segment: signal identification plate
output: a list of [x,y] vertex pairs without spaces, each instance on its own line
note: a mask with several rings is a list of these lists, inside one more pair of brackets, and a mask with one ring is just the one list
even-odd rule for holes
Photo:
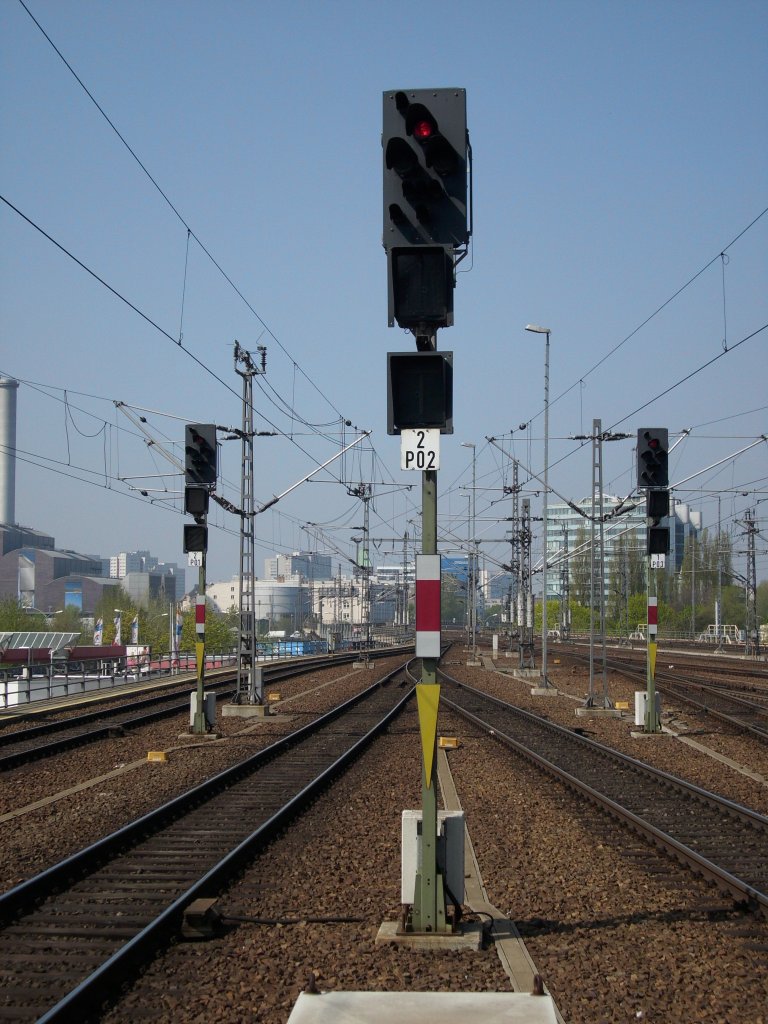
[[439,469],[440,439],[440,430],[436,428],[419,428],[415,429],[402,429],[401,434],[401,470],[413,470],[430,471]]

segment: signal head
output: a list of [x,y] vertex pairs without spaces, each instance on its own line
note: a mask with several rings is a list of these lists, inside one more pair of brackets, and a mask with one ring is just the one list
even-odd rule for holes
[[641,428],[637,434],[637,488],[642,489],[668,487],[668,428]]

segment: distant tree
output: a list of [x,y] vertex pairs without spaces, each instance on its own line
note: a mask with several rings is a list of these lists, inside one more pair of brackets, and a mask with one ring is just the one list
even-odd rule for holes
[[647,556],[642,545],[636,539],[628,541],[627,550],[629,594],[645,594],[647,589],[646,577],[647,571]]
[[[232,628],[230,617],[216,610],[209,600],[206,605],[205,638],[206,650],[210,652],[224,652],[231,651],[236,645],[236,633]],[[184,613],[181,638],[181,649],[187,651],[194,650],[197,639],[195,612],[194,608]]]
[[221,652],[229,652],[237,647],[237,627],[233,628],[229,615],[214,611],[212,614],[210,604],[207,609],[206,622],[206,646],[210,651]]
[[464,627],[466,620],[466,606],[465,587],[453,574],[443,574],[441,581],[441,616],[444,623],[454,623],[460,627]]
[[[550,598],[547,603],[547,614],[548,630],[557,629],[559,624],[559,600]],[[537,600],[535,604],[534,615],[534,632],[541,632],[543,616],[543,606],[541,600]]]
[[579,604],[575,601],[571,601],[569,607],[570,607],[571,619],[570,628],[573,633],[582,634],[588,632],[589,628],[589,618],[590,620],[589,608]]
[[689,534],[685,542],[684,550],[676,596],[678,607],[703,604],[705,590],[703,538],[698,538],[693,534]]
[[52,616],[50,628],[58,632],[73,632],[82,635],[85,627],[81,618],[81,614],[80,609],[71,605],[65,607],[62,611]]
[[[94,608],[94,625],[99,619],[103,619],[103,641],[104,645],[113,644],[115,637],[115,629],[114,622],[118,608],[121,613],[121,643],[125,644],[130,642],[130,623],[138,610],[129,594],[121,587],[111,587],[106,590]],[[92,629],[90,633],[92,639]]]
[[629,548],[627,537],[622,535],[616,541],[614,545],[608,584],[608,593],[609,597],[607,611],[608,623],[612,629],[623,634],[629,632],[628,609],[628,600],[631,593],[630,584]]
[[[629,612],[632,632],[640,626],[647,624],[648,612],[647,594],[635,594],[629,598]],[[667,602],[658,598],[657,608],[658,626],[660,631],[667,633],[678,630],[678,616],[674,608]]]
[[[735,585],[723,586],[722,595],[721,624],[735,624],[741,629],[745,628],[746,616],[745,588]],[[714,614],[710,621],[714,623]]]
[[10,597],[0,600],[0,631],[22,631],[31,630],[42,631],[47,629],[47,617],[41,613],[28,611],[20,606],[17,599]]
[[628,602],[630,625],[630,631],[632,632],[636,630],[639,624],[647,623],[647,596],[643,594],[632,594]]
[[722,581],[727,581],[732,577],[733,571],[733,546],[731,537],[722,531],[718,536],[717,545],[718,556],[717,561],[722,577]]
[[[170,648],[171,644],[170,632],[175,619],[175,610],[171,610],[170,602],[162,599],[156,599],[146,608],[142,607],[137,610],[138,620],[138,636],[139,644],[143,646],[151,646],[153,653],[167,652]],[[123,641],[130,640],[130,621],[127,634],[123,630]]]

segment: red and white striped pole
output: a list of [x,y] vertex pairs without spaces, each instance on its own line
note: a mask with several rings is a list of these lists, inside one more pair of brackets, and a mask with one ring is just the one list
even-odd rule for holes
[[196,599],[195,614],[197,681],[196,706],[193,718],[193,733],[197,735],[205,735],[208,730],[208,724],[205,717],[204,698],[205,656],[205,627],[206,605],[206,553],[203,551],[199,571],[198,591]]
[[416,658],[439,658],[441,641],[441,556],[437,554],[416,554],[416,583],[415,604],[416,626]]
[[195,617],[196,643],[198,677],[200,675],[201,665],[204,658],[206,601],[205,594],[198,593],[196,598]]
[[647,686],[644,731],[654,733],[659,731],[660,725],[656,711],[655,670],[657,647],[658,613],[658,605],[657,596],[649,594],[647,600]]

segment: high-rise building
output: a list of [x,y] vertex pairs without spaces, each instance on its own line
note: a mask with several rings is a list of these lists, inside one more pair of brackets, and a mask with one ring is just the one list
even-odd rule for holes
[[[548,505],[546,537],[548,558],[547,590],[549,598],[559,598],[561,590],[559,566],[566,550],[568,554],[569,579],[573,584],[573,566],[579,562],[577,550],[584,543],[589,558],[591,531],[592,498],[588,496],[573,504],[557,503]],[[644,499],[637,508],[607,520],[604,525],[605,568],[604,589],[608,598],[612,572],[615,566],[617,550],[632,551],[646,558],[646,511]],[[667,571],[678,572],[681,568],[686,538],[701,529],[700,514],[689,509],[685,504],[675,504],[673,515],[662,522],[670,527],[670,552],[667,559]],[[603,512],[608,515],[622,503],[621,499],[610,495],[603,495]]]
[[108,561],[109,569],[108,575],[111,579],[120,580],[123,587],[137,604],[145,605],[152,600],[180,601],[185,592],[185,570],[180,568],[176,563],[166,563],[153,556],[147,549],[129,552],[121,552],[110,557]]
[[305,581],[329,580],[333,578],[332,559],[330,555],[306,551],[300,551],[289,554],[281,554],[265,559],[265,579],[276,579],[283,577],[301,576]]

